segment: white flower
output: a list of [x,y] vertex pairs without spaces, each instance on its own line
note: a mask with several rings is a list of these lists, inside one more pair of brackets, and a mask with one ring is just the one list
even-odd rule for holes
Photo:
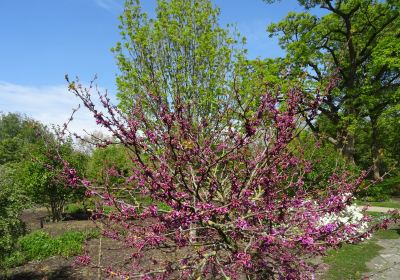
[[[368,229],[368,225],[366,221],[363,221],[364,216],[361,210],[355,205],[348,205],[344,210],[337,214],[333,213],[326,214],[325,216],[320,219],[320,226],[324,226],[328,224],[336,224],[340,227],[341,226],[348,226],[350,225],[354,227],[354,233],[345,233],[343,239],[344,241],[348,240],[352,237],[354,237],[366,232]],[[351,198],[351,193],[346,193],[343,197],[343,202]]]

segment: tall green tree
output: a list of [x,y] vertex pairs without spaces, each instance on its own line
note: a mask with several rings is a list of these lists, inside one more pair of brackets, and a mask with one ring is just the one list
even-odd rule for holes
[[218,110],[219,103],[225,100],[229,94],[235,55],[240,55],[236,50],[237,40],[235,35],[220,27],[218,21],[219,10],[213,6],[210,0],[158,0],[155,18],[151,19],[141,9],[139,0],[127,0],[120,24],[122,39],[113,50],[121,73],[117,79],[120,103],[120,107],[128,113],[131,109],[133,103],[139,102],[151,113],[157,110],[160,100],[169,100],[170,110],[176,110],[179,104],[173,104],[172,100],[191,101],[193,105],[185,113],[197,120],[208,115],[214,110]]
[[[299,0],[299,4],[307,9],[319,7],[327,12],[322,16],[316,16],[307,11],[300,13],[289,13],[285,19],[268,27],[271,36],[278,36],[281,47],[287,51],[287,56],[293,69],[302,69],[307,75],[307,86],[320,86],[327,82],[335,75],[339,78],[338,87],[328,94],[324,103],[320,108],[325,117],[325,123],[334,128],[335,135],[332,135],[338,147],[349,160],[353,162],[355,157],[355,143],[357,135],[357,124],[363,118],[367,118],[371,127],[370,151],[375,167],[374,173],[377,178],[380,174],[378,160],[377,124],[379,117],[385,110],[398,102],[398,88],[400,81],[399,60],[400,28],[399,0],[380,1],[374,0]],[[311,128],[318,133],[322,127],[309,122]]]

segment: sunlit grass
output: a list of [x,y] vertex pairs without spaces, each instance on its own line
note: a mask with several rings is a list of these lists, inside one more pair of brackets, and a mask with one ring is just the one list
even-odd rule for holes
[[326,280],[357,280],[362,278],[365,273],[369,271],[366,264],[375,257],[379,255],[379,251],[384,248],[375,243],[378,239],[396,239],[400,238],[400,229],[390,229],[388,230],[380,230],[374,234],[372,238],[365,242],[357,244],[344,244],[340,249],[329,251],[327,256],[323,259],[325,263],[329,265],[329,269],[323,278]]

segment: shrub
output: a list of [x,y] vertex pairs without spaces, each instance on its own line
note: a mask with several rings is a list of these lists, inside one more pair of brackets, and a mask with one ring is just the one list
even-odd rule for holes
[[[234,50],[235,39],[218,26],[218,10],[213,8],[210,1],[159,0],[155,19],[150,19],[141,9],[139,1],[128,0],[121,18],[121,33],[123,41],[114,48],[121,74],[118,78],[120,105],[116,106],[92,84],[86,89],[77,81],[68,81],[70,91],[80,98],[93,115],[97,124],[107,129],[111,134],[108,140],[97,139],[98,148],[116,144],[127,149],[132,163],[124,179],[117,168],[108,170],[105,177],[119,177],[116,181],[104,180],[103,184],[80,177],[69,163],[60,159],[64,164],[63,176],[68,180],[71,187],[84,186],[88,195],[99,199],[94,219],[104,224],[104,235],[119,241],[132,251],[128,266],[123,268],[103,267],[110,275],[139,279],[311,279],[316,268],[309,260],[324,254],[328,248],[335,248],[344,243],[343,231],[354,243],[366,237],[373,228],[363,229],[365,217],[350,224],[335,222],[321,225],[321,220],[328,215],[341,213],[353,200],[347,193],[353,193],[361,183],[365,175],[353,177],[346,172],[334,172],[320,179],[312,174],[314,164],[305,158],[303,153],[295,151],[291,143],[302,131],[305,120],[311,123],[324,96],[332,94],[335,86],[335,81],[326,81],[326,92],[303,92],[283,82],[274,93],[264,87],[267,83],[250,63],[241,65],[242,55]],[[104,110],[99,109],[91,96],[91,90],[96,90]],[[151,197],[150,204],[139,202],[138,197]],[[91,264],[86,255],[78,259],[85,265]],[[161,209],[158,202],[168,206]]]
[[[79,185],[87,187],[86,195],[101,198],[95,216],[99,222],[104,222],[104,235],[122,242],[132,249],[131,268],[126,271],[117,271],[113,268],[103,268],[110,273],[145,279],[162,279],[173,278],[188,279],[200,277],[237,279],[245,275],[248,279],[272,279],[276,277],[288,279],[311,279],[316,266],[306,260],[325,254],[328,248],[336,248],[348,240],[358,242],[368,236],[375,226],[365,227],[366,218],[362,216],[345,223],[340,221],[342,213],[347,210],[353,199],[351,195],[361,183],[365,174],[355,178],[348,177],[348,173],[334,173],[325,179],[326,185],[322,192],[309,181],[305,184],[306,175],[313,171],[312,163],[304,159],[301,154],[293,152],[290,144],[299,131],[299,114],[305,110],[314,115],[318,101],[308,101],[299,90],[293,89],[283,96],[270,93],[264,95],[253,113],[240,113],[231,100],[221,103],[214,114],[195,118],[190,114],[191,102],[183,102],[177,95],[171,100],[154,95],[152,106],[158,109],[148,112],[143,111],[139,97],[130,114],[126,115],[110,104],[109,98],[99,95],[108,114],[99,112],[94,106],[88,90],[76,83],[70,83],[70,90],[76,94],[95,116],[97,123],[107,128],[119,142],[133,152],[131,174],[121,185],[99,187],[87,180],[77,176],[75,170],[65,162],[64,174],[73,188]],[[150,197],[155,203],[148,205],[123,198],[136,194]],[[168,248],[175,258],[159,258],[153,255],[154,250]],[[320,222],[331,215],[341,216],[326,223]],[[155,202],[161,202],[168,205],[168,209],[160,209]],[[80,258],[84,264],[89,264],[87,258]],[[105,145],[111,144],[106,141],[98,144]],[[285,107],[280,101],[285,98]],[[384,225],[390,222],[385,218]]]
[[74,150],[71,142],[59,143],[55,137],[48,131],[44,129],[42,137],[46,140],[43,140],[39,143],[29,147],[30,151],[30,157],[21,164],[20,178],[21,182],[25,187],[27,193],[32,201],[39,205],[45,206],[50,213],[53,221],[60,221],[62,218],[62,212],[67,201],[75,201],[84,197],[84,191],[81,187],[73,189],[66,187],[66,183],[58,178],[60,171],[63,167],[62,163],[57,161],[57,157],[58,153],[67,159],[75,167],[76,172],[83,173],[86,158],[85,155]]
[[365,190],[360,191],[358,195],[362,200],[367,201],[386,201],[392,196],[398,196],[400,192],[400,177],[388,177],[390,178],[386,178],[381,182],[377,182],[373,183],[370,187]]
[[[129,151],[122,146],[115,145],[104,148],[98,148],[94,150],[92,155],[90,159],[87,164],[87,171],[88,177],[102,185],[106,183],[110,184],[114,184],[123,182],[124,177],[128,176],[130,168]],[[109,176],[111,171],[113,175]]]
[[73,203],[74,204],[70,204],[66,205],[64,209],[65,213],[72,214],[78,214],[84,211],[84,209],[82,205],[78,205]]
[[26,205],[27,200],[17,183],[15,179],[14,170],[11,165],[0,165],[0,268],[2,265],[3,261],[14,249],[14,244],[19,236],[24,233],[24,226],[22,222],[19,218],[19,216]]
[[[341,212],[335,213],[331,213],[324,215],[320,221],[322,227],[344,227],[342,228],[348,227],[348,231],[343,231],[341,238],[341,240],[346,241],[353,242],[353,236],[361,236],[363,235],[367,238],[371,237],[365,234],[368,230],[368,223],[365,217],[363,212],[356,204],[346,206]],[[351,227],[352,225],[357,225],[352,229]],[[344,197],[345,201],[348,198]]]

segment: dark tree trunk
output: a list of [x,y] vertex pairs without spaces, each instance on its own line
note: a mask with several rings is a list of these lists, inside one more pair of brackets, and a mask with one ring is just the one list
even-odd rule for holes
[[53,222],[61,221],[62,219],[62,214],[65,202],[64,200],[54,200],[50,202],[51,211],[52,219]]
[[348,132],[347,130],[339,130],[338,133],[337,140],[338,138],[337,146],[337,150],[338,148],[341,152],[341,153],[348,163],[355,164],[354,155],[354,151],[355,139],[353,134]]
[[381,179],[380,160],[379,148],[378,131],[377,118],[373,117],[371,117],[371,148],[370,146],[372,159],[373,164],[372,169],[373,167],[373,175],[375,180]]

